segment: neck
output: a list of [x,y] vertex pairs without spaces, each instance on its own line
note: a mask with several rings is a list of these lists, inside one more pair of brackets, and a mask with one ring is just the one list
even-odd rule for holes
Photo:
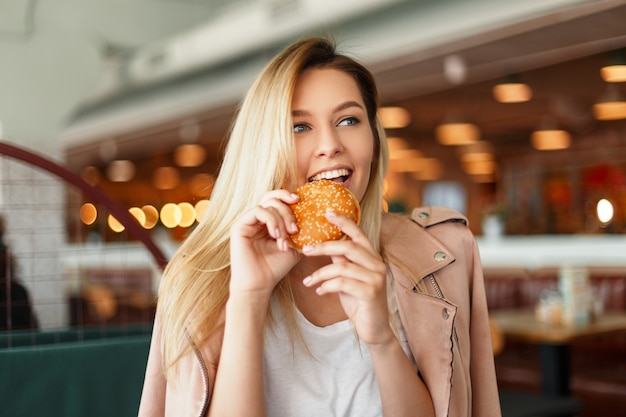
[[337,294],[332,294],[320,295],[316,293],[316,287],[307,287],[303,285],[302,280],[320,268],[331,263],[330,259],[326,257],[304,257],[292,270],[289,275],[290,282],[296,307],[307,319],[311,323],[319,327],[324,327],[337,322],[348,319],[344,311]]

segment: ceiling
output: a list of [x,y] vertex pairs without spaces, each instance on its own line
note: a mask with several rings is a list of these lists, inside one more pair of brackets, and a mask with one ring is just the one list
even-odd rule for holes
[[[611,59],[613,51],[626,46],[626,1],[602,1],[545,15],[435,47],[421,49],[370,65],[378,83],[384,105],[401,105],[410,111],[413,120],[407,128],[387,133],[402,136],[425,155],[441,158],[448,167],[456,163],[455,151],[436,143],[433,133],[435,126],[454,113],[479,126],[483,140],[491,143],[498,159],[528,155],[539,157],[529,144],[529,134],[548,118],[572,133],[573,143],[570,151],[599,148],[597,137],[613,138],[612,146],[626,147],[626,121],[598,122],[592,117],[591,106],[603,93],[608,85],[600,78],[599,68]],[[201,134],[198,140],[209,148],[209,158],[205,164],[195,169],[186,168],[186,175],[202,172],[214,172],[221,155],[221,142],[227,133],[236,105],[234,101],[187,114],[177,119],[118,135],[114,138],[118,153],[138,162],[138,172],[150,173],[153,167],[171,160],[171,152],[180,141],[181,126],[190,121],[199,125]],[[533,89],[533,97],[528,103],[502,104],[493,99],[491,91],[495,84],[511,73],[516,73]],[[68,164],[78,171],[87,165],[98,165],[103,145],[90,143],[68,149]],[[461,77],[453,79],[446,75],[446,62],[452,56],[459,58],[464,70]],[[554,150],[549,158],[564,158],[564,152]],[[626,86],[618,85],[622,92],[626,95]],[[145,174],[145,182],[149,185],[149,174]]]
[[[433,136],[433,128],[452,113],[458,114],[480,126],[483,139],[494,142],[503,153],[512,144],[527,144],[530,133],[549,117],[579,139],[610,124],[595,122],[591,109],[593,104],[605,92],[607,85],[600,76],[599,69],[613,58],[613,51],[626,46],[626,2],[613,2],[613,7],[597,11],[590,7],[577,8],[576,13],[549,15],[483,34],[437,50],[425,51],[403,58],[404,62],[386,63],[375,68],[384,102],[402,105],[410,110],[413,120],[409,134],[417,139],[416,145]],[[504,104],[496,102],[491,94],[493,86],[514,72],[533,89],[533,97],[528,103]],[[458,56],[467,68],[461,82],[453,83],[444,71],[446,58]],[[626,93],[625,85],[617,86]]]

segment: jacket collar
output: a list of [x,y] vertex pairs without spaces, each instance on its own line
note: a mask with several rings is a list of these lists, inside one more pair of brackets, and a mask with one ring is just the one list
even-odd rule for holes
[[413,279],[421,280],[456,260],[451,251],[430,233],[421,225],[407,217],[383,213],[380,241],[382,249],[390,263],[395,264],[406,273],[410,270]]

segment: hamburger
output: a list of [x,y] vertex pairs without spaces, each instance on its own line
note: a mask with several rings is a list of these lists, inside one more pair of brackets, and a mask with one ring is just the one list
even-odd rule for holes
[[296,223],[299,229],[297,233],[290,236],[291,243],[294,248],[300,250],[305,246],[332,240],[338,240],[345,237],[341,229],[328,221],[325,215],[329,210],[347,216],[359,225],[360,220],[360,205],[355,195],[347,188],[330,180],[323,179],[306,183],[294,191],[300,198],[299,202],[290,206],[296,218]]

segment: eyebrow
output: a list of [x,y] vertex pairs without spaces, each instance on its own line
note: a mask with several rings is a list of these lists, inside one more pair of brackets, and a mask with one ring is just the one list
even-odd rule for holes
[[[333,109],[333,113],[334,113],[353,107],[357,107],[363,110],[365,110],[363,106],[357,102],[355,101],[347,101],[340,104]],[[303,110],[295,110],[293,111],[292,112],[292,116],[303,116],[311,114],[307,111]]]

